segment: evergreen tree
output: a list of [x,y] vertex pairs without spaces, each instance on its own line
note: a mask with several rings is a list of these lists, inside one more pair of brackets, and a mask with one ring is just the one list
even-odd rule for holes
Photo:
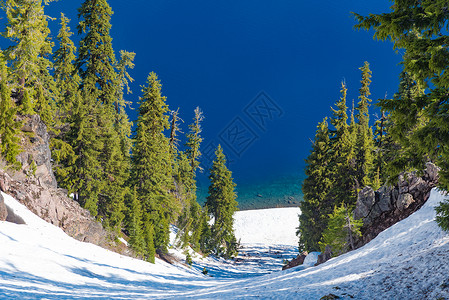
[[355,250],[354,242],[355,238],[361,236],[360,228],[362,227],[362,220],[353,220],[352,212],[350,212],[346,205],[342,203],[341,206],[335,206],[332,214],[329,214],[329,219],[328,226],[323,234],[322,240],[319,244],[323,253],[326,245],[331,247],[333,255],[336,256],[351,250]]
[[67,189],[71,189],[74,183],[73,173],[76,156],[73,147],[75,144],[74,138],[77,136],[73,134],[72,129],[73,115],[75,108],[81,100],[81,96],[79,86],[81,81],[74,64],[76,48],[71,38],[73,34],[70,30],[68,24],[70,20],[61,13],[60,29],[57,38],[59,46],[54,55],[54,76],[56,84],[59,90],[59,100],[57,104],[57,113],[60,123],[57,129],[58,135],[50,140],[50,146],[54,162],[53,167],[59,185]]
[[318,244],[322,237],[322,233],[325,229],[327,225],[326,216],[332,212],[332,208],[326,207],[323,204],[332,185],[330,170],[329,166],[330,162],[330,143],[327,117],[323,121],[318,124],[316,133],[311,152],[306,160],[306,166],[305,171],[306,177],[302,186],[303,200],[300,205],[301,213],[299,217],[300,223],[297,234],[299,235],[299,245],[300,251],[319,251],[319,246]]
[[235,189],[236,184],[233,181],[232,174],[226,166],[226,158],[220,145],[215,152],[216,157],[210,170],[210,174],[209,178],[211,183],[209,187],[209,193],[205,204],[208,208],[210,213],[214,218],[214,222],[212,226],[213,251],[216,255],[230,258],[236,255],[238,251],[238,245],[234,234],[233,223],[234,221],[233,216],[237,209],[237,205]]
[[16,121],[16,117],[17,109],[11,98],[11,90],[8,85],[8,70],[5,58],[2,52],[0,50],[0,157],[2,157],[15,168],[20,168],[20,163],[16,158],[21,151],[19,144],[20,140],[19,136],[21,124],[20,122]]
[[129,238],[129,243],[135,252],[141,255],[145,253],[145,246],[146,248],[143,229],[142,227],[143,225],[142,219],[143,220],[142,210],[141,205],[137,198],[137,192],[135,186],[133,191],[132,198],[129,209],[129,216],[128,226]]
[[152,72],[148,77],[146,86],[142,89],[143,95],[139,98],[139,102],[137,126],[134,139],[133,158],[133,174],[132,180],[137,189],[138,198],[141,202],[146,216],[144,223],[144,227],[151,227],[154,231],[154,236],[153,240],[157,250],[164,251],[167,245],[168,223],[176,213],[176,209],[173,204],[173,197],[169,192],[172,188],[172,178],[171,159],[169,145],[169,139],[164,135],[164,131],[169,128],[168,113],[168,108],[165,97],[161,95],[161,85],[156,74]]
[[379,104],[383,109],[388,111],[386,122],[386,126],[387,136],[383,138],[383,153],[385,164],[383,173],[387,181],[393,184],[397,181],[399,174],[405,171],[422,170],[425,162],[429,159],[428,155],[419,148],[421,143],[420,136],[415,133],[421,130],[425,126],[427,117],[422,113],[422,109],[417,105],[424,94],[424,90],[418,83],[413,80],[409,74],[402,72],[400,76],[399,92],[394,95],[393,99],[386,99],[380,100]]
[[199,149],[202,141],[201,133],[202,131],[201,123],[204,119],[203,113],[199,107],[197,107],[194,112],[195,112],[194,122],[189,125],[190,131],[187,135],[188,140],[186,146],[188,147],[186,153],[190,161],[192,173],[195,173],[196,169],[200,168],[200,172],[201,170],[199,160],[201,153]]
[[[186,152],[180,154],[178,162],[178,178],[184,189],[186,201],[184,205],[183,211],[178,219],[178,225],[180,229],[178,236],[183,247],[189,244],[196,249],[203,248],[200,244],[201,236],[203,230],[201,220],[203,214],[200,206],[197,201],[196,194],[196,172],[199,168],[200,147],[203,139],[201,135],[202,130],[201,123],[204,117],[202,112],[198,106],[195,110],[195,116],[192,124],[189,125],[190,131],[187,135]],[[174,118],[172,121],[172,133],[170,141],[174,150],[176,147],[176,122]]]
[[148,261],[152,263],[155,263],[155,259],[156,251],[154,244],[155,232],[154,234],[153,222],[150,213],[146,212],[144,212],[143,223],[144,239],[146,247],[145,248],[145,256]]
[[[19,111],[24,114],[31,114],[38,112],[41,118],[51,129],[54,123],[55,101],[57,97],[57,90],[53,79],[49,72],[52,66],[49,56],[51,54],[53,45],[49,38],[50,29],[48,28],[47,17],[44,13],[44,8],[41,1],[27,0],[6,0],[1,2],[1,5],[6,14],[7,19],[6,30],[2,35],[11,41],[12,45],[5,52],[7,58],[11,63],[11,68],[15,71],[10,74],[10,80],[14,84],[13,88],[17,94],[13,96],[17,98]],[[47,4],[51,1],[44,1]]]
[[[405,50],[402,63],[405,72],[410,75],[413,82],[427,92],[405,101],[396,102],[395,119],[409,125],[414,130],[405,132],[408,141],[421,141],[418,143],[413,143],[415,147],[414,151],[418,161],[425,157],[434,161],[442,169],[439,173],[439,186],[445,190],[449,190],[449,125],[447,118],[449,107],[447,103],[449,82],[448,70],[449,66],[447,42],[447,24],[449,17],[449,12],[447,8],[447,1],[442,0],[430,1],[400,1],[396,0],[388,13],[378,14],[371,14],[366,17],[354,13],[358,23],[355,28],[374,29],[374,37],[381,40],[392,40],[395,48]],[[449,208],[443,205],[438,208],[440,213],[449,212]],[[424,120],[424,124],[419,124],[418,128],[414,127],[418,120]],[[401,140],[401,144],[407,149],[409,145]],[[412,119],[406,120],[407,115],[412,115]],[[417,160],[412,160],[413,165]]]
[[342,83],[341,92],[342,96],[336,104],[336,109],[332,108],[333,117],[329,120],[335,129],[332,133],[332,136],[330,142],[331,145],[330,150],[331,155],[329,167],[330,167],[330,175],[332,178],[333,185],[327,198],[331,200],[334,203],[329,203],[330,206],[339,205],[342,203],[355,204],[356,198],[356,187],[354,175],[355,171],[354,169],[355,149],[354,141],[352,137],[348,123],[346,100],[347,90],[345,83]]
[[[84,178],[92,178],[93,183],[87,183],[81,177],[78,187],[88,184],[96,191],[93,196],[81,201],[94,215],[98,213],[103,216],[104,224],[108,227],[114,228],[118,230],[123,219],[124,199],[126,192],[123,188],[128,179],[130,163],[125,152],[126,136],[130,131],[123,130],[124,126],[118,126],[118,120],[122,119],[120,115],[120,109],[123,102],[123,91],[124,85],[115,68],[117,64],[112,46],[112,39],[110,35],[112,10],[106,0],[86,0],[78,10],[80,21],[78,27],[79,34],[85,34],[81,40],[76,65],[82,80],[81,87],[84,104],[83,109],[88,108],[90,116],[88,140],[95,140],[94,150],[84,147],[77,147],[84,151],[90,151],[88,155],[76,152],[78,159],[78,164],[84,168],[89,164],[96,164],[96,170],[88,169],[78,170],[84,173]],[[126,59],[125,66],[129,65],[130,60]],[[79,135],[85,134],[78,130]],[[84,110],[78,113],[85,114]]]
[[358,121],[358,127],[356,141],[356,157],[357,175],[356,177],[359,188],[372,184],[373,162],[373,153],[374,149],[373,140],[373,135],[372,130],[369,124],[369,108],[371,100],[369,99],[370,93],[371,73],[368,62],[365,62],[364,66],[359,69],[362,71],[362,77],[361,82],[362,86],[359,91],[360,93],[356,117]]

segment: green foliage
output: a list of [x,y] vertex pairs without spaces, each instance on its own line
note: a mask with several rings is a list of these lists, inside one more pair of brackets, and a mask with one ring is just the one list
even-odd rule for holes
[[44,8],[41,1],[25,1],[7,0],[1,2],[2,9],[6,12],[7,21],[6,28],[2,35],[11,41],[12,45],[6,49],[5,54],[14,72],[10,72],[10,79],[13,84],[13,89],[17,91],[17,95],[19,112],[25,114],[39,113],[41,118],[51,129],[55,122],[55,103],[57,96],[57,89],[53,77],[49,74],[53,64],[48,58],[52,51],[52,44],[49,38],[50,31],[48,27],[47,17],[44,13]]
[[143,95],[139,100],[138,116],[136,132],[134,137],[132,181],[136,187],[139,201],[141,201],[143,209],[148,217],[144,223],[144,227],[153,227],[154,231],[154,245],[157,250],[164,252],[167,248],[169,229],[168,224],[177,213],[176,207],[174,204],[174,198],[169,191],[173,189],[171,156],[169,149],[169,140],[164,134],[164,130],[169,128],[168,115],[168,107],[165,102],[166,98],[161,95],[161,85],[155,73],[150,73],[147,80],[147,85],[142,88]]
[[355,155],[356,159],[356,178],[359,189],[372,184],[373,172],[373,153],[374,149],[372,128],[369,125],[369,108],[371,100],[368,98],[371,95],[369,87],[371,82],[371,71],[369,67],[369,63],[365,62],[363,67],[359,68],[362,72],[361,87],[359,90],[360,95],[358,105],[356,109],[357,111],[356,117],[358,122],[356,137],[356,151]]
[[156,251],[154,243],[155,234],[154,232],[153,223],[149,213],[148,212],[144,212],[143,217],[143,232],[145,244],[146,245],[144,254],[148,262],[155,263],[155,259]]
[[444,200],[446,201],[440,203],[435,209],[437,214],[436,219],[436,221],[441,228],[446,231],[449,231],[449,202],[448,200]]
[[354,238],[361,236],[360,229],[363,225],[361,220],[354,220],[352,216],[352,212],[350,212],[345,204],[341,204],[341,206],[335,206],[333,213],[329,215],[328,227],[326,229],[323,234],[322,240],[320,242],[321,251],[323,252],[326,245],[330,245],[334,255],[338,255],[350,250],[354,250]]
[[136,188],[135,187],[131,197],[131,202],[128,208],[128,215],[127,228],[129,235],[129,243],[134,251],[142,256],[144,254],[146,249],[143,226],[143,217],[141,205],[137,198]]
[[17,109],[11,98],[11,91],[8,85],[7,79],[8,77],[8,70],[5,59],[2,52],[0,50],[0,142],[0,155],[14,168],[20,168],[21,164],[17,161],[16,157],[21,151],[19,144],[20,140],[19,136],[21,124],[20,122],[16,121],[16,117]]
[[397,182],[398,175],[405,171],[422,170],[425,162],[429,159],[426,153],[427,150],[420,148],[420,136],[416,134],[427,123],[426,118],[417,104],[424,95],[424,90],[418,83],[413,80],[409,74],[402,72],[400,76],[400,80],[399,91],[394,95],[393,99],[386,99],[380,100],[379,105],[390,113],[386,117],[386,122],[385,129],[388,135],[383,138],[382,147],[382,156],[385,163],[383,170],[384,175],[388,183],[392,183]]
[[354,138],[350,130],[348,123],[346,100],[347,90],[346,86],[343,82],[341,92],[342,96],[336,104],[336,109],[332,108],[333,115],[329,121],[333,125],[334,129],[331,133],[330,144],[330,153],[329,172],[333,183],[328,196],[326,196],[332,200],[334,204],[339,205],[340,203],[355,204],[356,198],[356,178],[355,151],[355,147]]
[[186,264],[189,264],[187,265],[192,266],[193,262],[192,258],[189,252],[187,252],[186,257]]
[[55,69],[54,76],[60,95],[57,105],[58,108],[57,113],[60,123],[57,129],[58,134],[50,140],[50,148],[52,152],[53,166],[56,178],[60,186],[73,191],[74,179],[72,175],[74,171],[74,166],[77,158],[74,150],[76,134],[74,134],[72,126],[75,121],[74,117],[77,111],[81,96],[79,86],[81,81],[74,64],[76,48],[70,38],[73,34],[70,30],[68,24],[70,20],[61,13],[60,29],[57,38],[59,43],[59,47],[55,52],[54,57],[54,65]]
[[322,234],[327,225],[326,217],[332,210],[324,205],[328,192],[332,185],[329,167],[330,161],[330,142],[327,118],[318,124],[316,133],[311,152],[306,160],[306,166],[305,171],[306,177],[301,188],[305,199],[300,204],[301,213],[299,217],[300,224],[298,230],[300,250],[315,251],[319,250],[319,241],[321,240]]
[[200,165],[199,160],[201,153],[199,149],[200,145],[203,140],[201,136],[202,128],[201,123],[204,119],[203,113],[199,107],[197,107],[194,112],[195,112],[195,117],[194,115],[193,123],[189,125],[190,132],[186,135],[188,140],[186,144],[187,148],[186,154],[190,161],[192,173],[195,173],[197,168],[201,168],[198,166]]
[[210,174],[209,178],[211,183],[209,187],[209,194],[207,197],[206,205],[210,214],[214,217],[214,222],[211,231],[211,240],[212,252],[218,256],[222,256],[226,258],[230,258],[236,255],[238,251],[238,244],[234,234],[233,223],[234,221],[233,216],[237,208],[236,194],[234,189],[236,185],[233,181],[232,174],[226,166],[226,159],[220,144],[215,151],[216,157],[210,170]]
[[[395,48],[405,50],[401,64],[404,69],[401,82],[402,90],[395,101],[384,101],[383,105],[386,109],[390,108],[397,128],[409,129],[402,132],[396,131],[399,137],[398,141],[404,149],[393,165],[397,169],[403,166],[413,168],[417,165],[422,165],[427,160],[433,160],[441,169],[439,176],[439,187],[445,190],[449,190],[449,154],[447,150],[449,145],[449,125],[447,118],[449,109],[447,89],[449,88],[449,51],[447,45],[447,24],[449,17],[449,12],[447,8],[447,1],[439,0],[435,1],[395,1],[389,12],[381,14],[371,14],[366,17],[354,13],[358,23],[355,28],[373,29],[375,38],[381,40],[392,40]],[[415,158],[408,162],[406,157],[410,154],[412,148]],[[439,207],[440,215],[445,215],[445,205]]]

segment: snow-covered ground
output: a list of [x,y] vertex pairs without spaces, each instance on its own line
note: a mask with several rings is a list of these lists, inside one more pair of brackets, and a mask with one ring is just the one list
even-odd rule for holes
[[[297,240],[295,236],[299,210],[294,208],[239,212],[236,217],[236,234],[241,240],[243,247],[241,256],[234,261],[195,257],[192,268],[181,265],[170,265],[158,260],[152,264],[122,256],[90,244],[79,242],[67,236],[59,229],[41,220],[12,198],[4,194],[6,204],[25,220],[26,225],[18,225],[0,221],[0,298],[11,299],[66,299],[74,298],[97,299],[184,299],[188,298],[211,299],[233,299],[252,298],[275,299],[317,299],[331,293],[343,298],[370,299],[449,299],[449,235],[441,231],[434,221],[435,215],[434,206],[444,198],[438,191],[433,190],[429,201],[416,213],[381,233],[378,237],[362,248],[333,259],[317,267],[299,267],[284,271],[278,271],[283,258],[291,258],[295,255]],[[212,277],[200,274],[204,266]],[[311,266],[316,256],[312,256],[306,263]],[[173,253],[183,256],[181,252],[172,249]]]

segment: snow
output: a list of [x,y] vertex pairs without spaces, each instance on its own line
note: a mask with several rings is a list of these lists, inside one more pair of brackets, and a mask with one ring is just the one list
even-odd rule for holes
[[[234,299],[251,298],[274,299],[317,299],[331,293],[343,298],[370,299],[449,299],[449,235],[441,230],[434,221],[435,216],[434,207],[445,197],[434,188],[427,203],[417,212],[386,230],[364,247],[333,259],[313,268],[318,253],[309,254],[304,265],[284,271],[279,271],[283,258],[292,259],[296,254],[297,239],[294,234],[298,225],[298,208],[238,212],[236,216],[236,234],[241,240],[243,248],[238,258],[232,262],[211,257],[205,258],[194,254],[192,268],[182,264],[170,265],[159,260],[152,264],[117,254],[91,244],[79,242],[69,237],[60,229],[38,218],[10,196],[3,194],[6,204],[25,220],[26,225],[18,225],[0,221],[0,298],[5,299],[144,299]],[[184,253],[176,248],[169,251],[183,259]],[[201,273],[205,266],[212,278]]]

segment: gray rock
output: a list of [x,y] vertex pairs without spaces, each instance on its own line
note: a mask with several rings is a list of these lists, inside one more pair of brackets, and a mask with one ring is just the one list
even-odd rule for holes
[[426,164],[426,168],[425,173],[428,178],[429,181],[434,182],[438,182],[438,174],[440,170],[440,168],[430,162],[427,162]]
[[6,205],[5,205],[3,196],[0,192],[0,221],[5,221],[8,215]]
[[407,217],[420,208],[429,198],[431,189],[437,185],[439,168],[431,163],[427,163],[422,177],[418,176],[416,172],[404,173],[399,176],[397,185],[393,187],[384,186],[375,192],[370,188],[366,187],[359,193],[354,212],[354,219],[363,219],[362,238],[356,242],[356,247],[360,247],[367,243],[384,230]]
[[396,205],[399,210],[399,211],[403,211],[403,210],[408,208],[415,200],[414,200],[412,195],[408,193],[404,193],[406,194],[400,194],[398,199],[397,200]]
[[303,264],[305,259],[308,254],[307,252],[303,252],[302,254],[297,255],[297,257],[288,262],[285,266],[283,266],[282,270],[284,270],[298,266]]
[[325,251],[319,255],[318,256],[317,263],[314,265],[316,266],[323,263],[327,261],[331,258],[332,258],[332,251],[330,246],[326,244]]
[[[57,184],[53,172],[51,164],[51,153],[49,147],[49,136],[45,125],[40,119],[38,115],[32,116],[20,117],[24,126],[22,130],[29,133],[22,135],[21,145],[23,152],[16,157],[23,164],[22,169],[16,172],[5,167],[7,163],[0,158],[0,188],[7,190],[7,192],[31,211],[44,220],[59,227],[69,235],[79,240],[92,243],[126,255],[130,254],[129,250],[121,244],[115,244],[113,234],[105,230],[102,225],[75,201],[67,196],[66,190],[57,188]],[[7,218],[13,222],[22,223],[19,218],[7,210]],[[36,165],[36,171],[34,175],[30,173],[30,166],[33,161]]]
[[354,218],[357,219],[362,219],[366,218],[370,214],[371,210],[375,203],[375,195],[374,190],[370,187],[368,186],[364,188],[359,192],[355,210],[354,211]]
[[7,212],[7,214],[6,221],[9,222],[21,225],[24,224],[26,224],[22,217],[19,216],[15,214],[13,210],[10,207],[6,206]]

